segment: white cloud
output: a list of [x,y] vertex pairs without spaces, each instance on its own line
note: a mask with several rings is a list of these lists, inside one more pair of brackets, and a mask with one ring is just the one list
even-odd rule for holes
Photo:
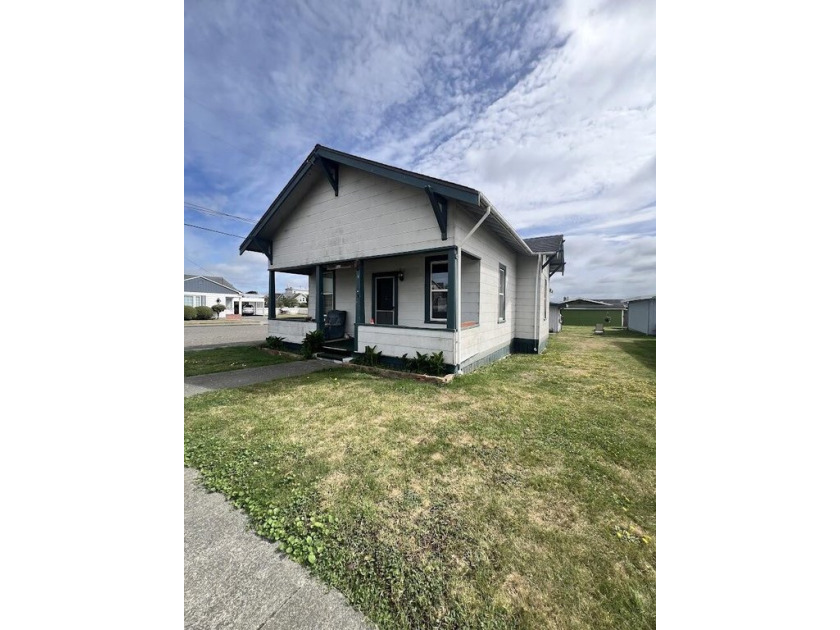
[[[185,22],[185,193],[190,201],[205,200],[208,207],[258,219],[316,142],[481,189],[522,235],[567,233],[567,275],[551,283],[603,298],[655,292],[655,249],[633,264],[627,256],[642,255],[641,244],[655,242],[655,2],[506,3],[435,1],[420,7],[408,2],[350,1],[337,10],[325,4],[207,3],[188,1]],[[238,241],[227,238],[231,264],[238,259]],[[201,234],[188,242],[219,245],[219,241]],[[258,281],[257,271],[234,270]],[[648,233],[638,237],[623,236],[626,231]],[[261,289],[267,287],[263,258]]]

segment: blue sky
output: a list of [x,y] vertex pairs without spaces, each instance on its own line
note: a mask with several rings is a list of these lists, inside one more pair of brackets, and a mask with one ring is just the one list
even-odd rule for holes
[[[184,222],[235,235],[247,235],[253,224],[197,210],[195,206],[257,221],[316,143],[480,189],[523,237],[560,233],[566,234],[566,275],[552,278],[553,301],[566,296],[621,298],[656,293],[656,43],[654,2],[451,2],[216,2],[185,1],[184,24]],[[242,290],[267,291],[266,258],[260,254],[237,252],[241,239],[184,226],[184,271],[224,276]],[[277,283],[306,286],[300,277],[281,276]]]

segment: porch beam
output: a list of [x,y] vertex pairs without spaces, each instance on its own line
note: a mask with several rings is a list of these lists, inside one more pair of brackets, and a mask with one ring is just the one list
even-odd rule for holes
[[458,319],[457,307],[458,303],[458,294],[456,260],[456,250],[453,248],[448,250],[448,281],[447,304],[447,328],[451,330],[456,330]]
[[276,311],[275,270],[269,270],[269,300],[268,309],[269,307],[268,319],[272,320],[276,319]]
[[335,192],[335,196],[338,196],[339,190],[339,164],[331,160],[328,160],[318,155],[317,161],[320,165],[328,180]]
[[316,285],[316,320],[317,330],[324,330],[324,318],[323,289],[323,265],[316,265],[315,269]]
[[439,194],[428,184],[424,189],[429,199],[441,232],[441,239],[445,241],[447,237],[448,203],[447,198]]

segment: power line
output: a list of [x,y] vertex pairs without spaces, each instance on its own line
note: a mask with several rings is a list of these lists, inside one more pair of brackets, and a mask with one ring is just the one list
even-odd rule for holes
[[184,205],[193,210],[216,216],[228,217],[237,220],[251,224],[256,224],[256,221],[251,220],[243,217],[226,213],[216,210],[198,205],[191,202],[184,202]]
[[186,226],[217,233],[241,239],[244,239],[248,237],[232,234],[225,232],[223,232],[204,227],[186,223],[183,224]]
[[198,263],[192,260],[185,256],[184,258],[189,262],[199,268],[207,272],[208,273],[212,273],[212,272],[198,264]]

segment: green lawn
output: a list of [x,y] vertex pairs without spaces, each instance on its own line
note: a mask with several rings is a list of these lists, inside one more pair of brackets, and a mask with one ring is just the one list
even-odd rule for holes
[[411,380],[390,380],[342,368],[240,389],[213,392],[185,399],[185,463],[200,470],[208,487],[222,492],[250,514],[255,529],[346,595],[351,602],[382,628],[655,628],[655,339],[621,330],[594,336],[591,327],[566,327],[552,337],[545,355],[514,355],[443,387]]
[[184,377],[220,372],[289,362],[297,359],[282,355],[271,355],[254,346],[237,346],[232,347],[202,350],[184,350]]

